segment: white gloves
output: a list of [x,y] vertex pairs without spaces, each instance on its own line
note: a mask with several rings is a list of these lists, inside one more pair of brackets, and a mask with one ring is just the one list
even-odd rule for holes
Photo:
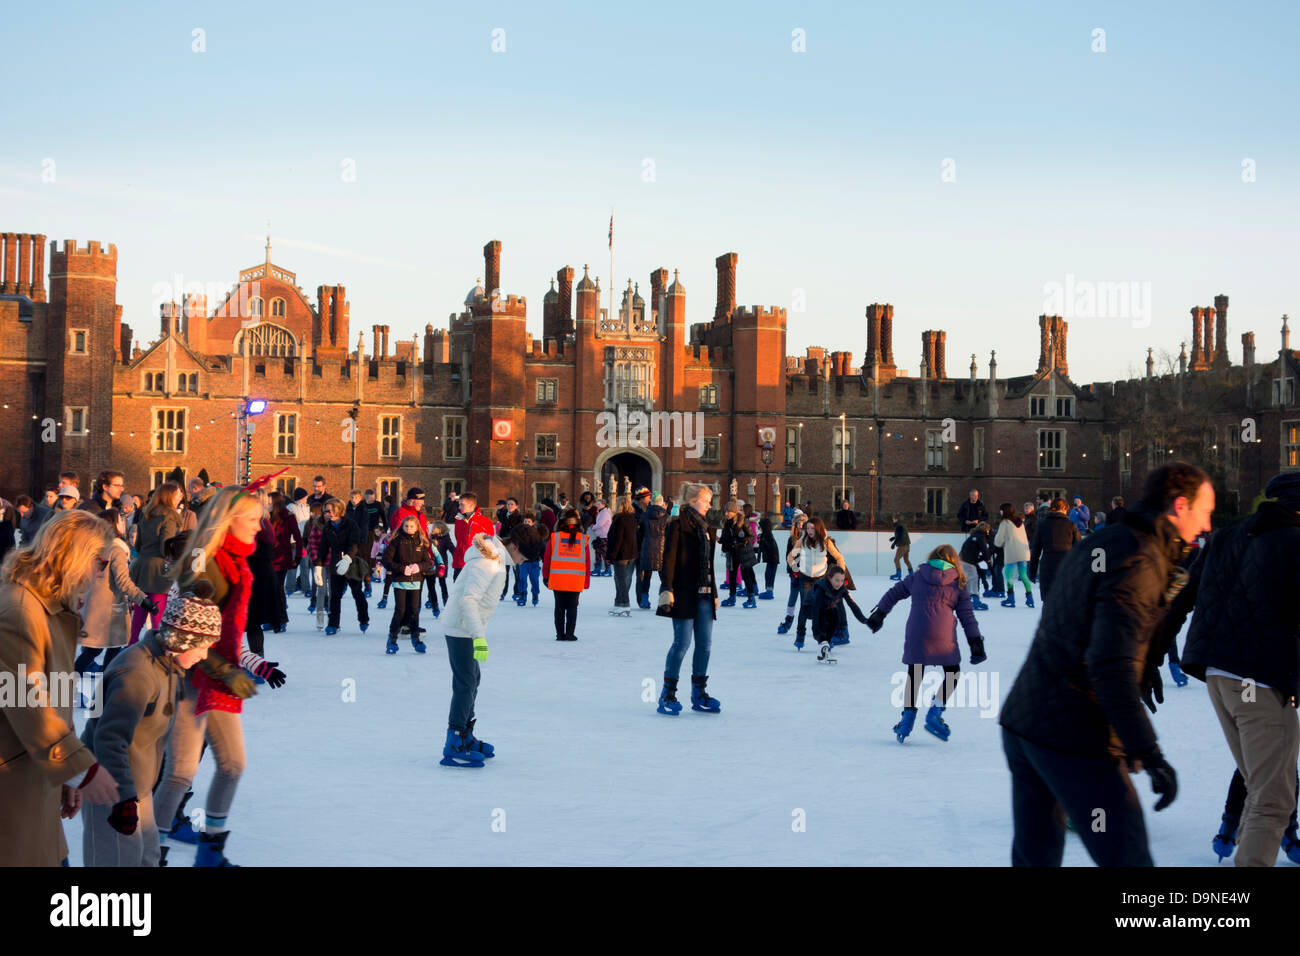
[[341,576],[346,574],[351,562],[350,556],[344,555],[339,560],[335,568],[335,573]]

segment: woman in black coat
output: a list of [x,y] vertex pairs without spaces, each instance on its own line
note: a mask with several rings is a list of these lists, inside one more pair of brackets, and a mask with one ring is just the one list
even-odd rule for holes
[[1031,556],[1028,572],[1031,579],[1038,581],[1041,599],[1045,601],[1050,590],[1058,567],[1064,557],[1080,539],[1080,534],[1076,525],[1068,518],[1066,501],[1056,498],[1051,510],[1041,515],[1032,541]]
[[[730,505],[720,533],[720,542],[729,559],[728,566],[739,570],[743,577],[747,596],[744,608],[757,608],[757,586],[753,567],[758,561],[748,522],[738,507]],[[736,576],[730,573],[727,580],[730,595],[720,606],[733,607],[736,602]]]
[[663,554],[658,614],[672,618],[674,639],[667,656],[663,687],[658,706],[659,713],[675,715],[682,711],[676,695],[681,663],[694,640],[691,701],[693,710],[711,713],[720,712],[720,702],[706,693],[712,629],[718,603],[718,590],[713,569],[716,546],[715,534],[704,519],[712,503],[712,490],[705,484],[687,484],[683,490],[680,516],[667,525]]
[[638,555],[637,533],[638,529],[637,517],[629,496],[624,496],[621,504],[611,523],[606,556],[609,563],[613,565],[616,589],[615,608],[630,608],[629,591],[633,580],[634,564]]

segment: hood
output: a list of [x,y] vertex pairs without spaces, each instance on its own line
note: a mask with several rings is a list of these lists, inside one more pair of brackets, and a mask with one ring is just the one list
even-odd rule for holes
[[927,562],[916,569],[915,573],[927,583],[933,586],[944,586],[952,584],[957,581],[957,572],[955,568],[949,567],[941,570]]
[[667,513],[667,509],[661,505],[657,504],[652,504],[646,511],[646,517],[649,519],[655,519]]
[[471,546],[467,548],[464,557],[466,565],[473,561],[495,561],[507,566],[511,563],[505,548],[500,539],[495,536],[480,532],[471,539]]

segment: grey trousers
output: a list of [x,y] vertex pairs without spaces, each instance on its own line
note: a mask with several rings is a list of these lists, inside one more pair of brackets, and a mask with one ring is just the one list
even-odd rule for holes
[[615,607],[630,607],[629,591],[635,571],[634,562],[629,560],[612,561],[616,588]]
[[1236,866],[1274,866],[1282,836],[1296,807],[1295,769],[1300,751],[1300,719],[1280,691],[1267,688],[1251,688],[1253,699],[1242,699],[1249,696],[1241,681],[1219,676],[1207,678],[1209,695],[1235,761],[1246,785],[1247,795],[1237,835]]
[[467,730],[468,722],[475,718],[475,703],[481,676],[480,666],[473,656],[473,638],[445,635],[452,674],[452,695],[448,723],[449,728],[463,733]]
[[146,792],[138,796],[138,827],[131,836],[122,835],[107,822],[112,806],[84,803],[81,812],[83,823],[83,867],[158,867],[160,855],[160,838],[154,815],[153,793]]
[[[165,779],[155,794],[154,810],[164,829],[169,829],[180,802],[191,785],[198,769],[205,737],[212,751],[216,764],[216,770],[205,801],[203,829],[213,832],[224,830],[234,795],[246,764],[241,717],[236,713],[214,710],[195,717],[195,700],[188,696],[179,702],[177,717],[168,742]],[[187,695],[194,695],[194,688],[186,688]]]

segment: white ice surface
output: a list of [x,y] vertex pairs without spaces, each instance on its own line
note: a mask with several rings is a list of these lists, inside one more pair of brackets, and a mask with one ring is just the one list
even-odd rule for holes
[[[350,599],[344,601],[341,634],[325,638],[301,595],[290,597],[290,631],[266,636],[267,657],[280,662],[289,682],[277,691],[265,686],[243,707],[248,763],[230,814],[227,856],[242,865],[652,865],[747,864],[1001,866],[1010,862],[1010,787],[996,719],[974,706],[947,710],[952,737],[946,744],[917,728],[904,746],[892,738],[906,605],[896,607],[878,636],[850,618],[851,644],[837,649],[839,664],[818,665],[814,649],[796,653],[790,636],[777,635],[789,586],[779,575],[775,601],[760,601],[758,609],[720,608],[715,626],[709,688],[723,703],[719,716],[689,710],[689,655],[681,673],[681,716],[658,715],[655,705],[672,632],[669,622],[636,608],[629,619],[611,617],[613,578],[598,578],[581,598],[575,642],[555,642],[549,591],[536,608],[502,602],[488,629],[490,652],[477,702],[478,734],[499,752],[482,770],[439,766],[451,687],[445,642],[430,611],[420,613],[429,653],[417,655],[405,639],[397,656],[383,653],[390,610],[371,609],[372,627],[361,635]],[[1154,719],[1166,755],[1179,774],[1180,795],[1172,807],[1155,815],[1148,779],[1138,775],[1154,857],[1158,865],[1215,865],[1211,849],[1233,765],[1202,682],[1175,689],[1166,671],[1166,702]],[[979,616],[990,660],[976,669],[988,691],[996,675],[998,702],[1008,693],[1031,640],[1040,611],[991,603]],[[868,612],[891,582],[860,573],[856,598]],[[201,807],[214,768],[207,754],[195,782],[193,807]],[[65,822],[73,866],[81,863],[81,820]],[[1070,835],[1066,865],[1091,864],[1077,837]],[[193,848],[175,845],[173,863],[188,865]],[[343,701],[346,682],[355,682],[355,702]],[[794,832],[797,809],[806,816],[805,832]]]

